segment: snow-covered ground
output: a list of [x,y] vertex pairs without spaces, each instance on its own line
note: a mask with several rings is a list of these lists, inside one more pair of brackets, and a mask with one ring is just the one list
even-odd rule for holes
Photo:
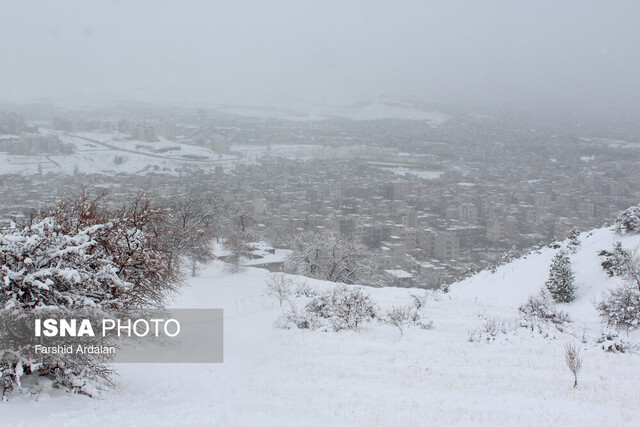
[[[561,307],[571,313],[578,336],[563,334],[555,341],[520,334],[510,342],[480,343],[468,341],[468,332],[479,325],[479,313],[505,318],[516,315],[516,308],[543,285],[554,250],[547,248],[497,269],[496,273],[483,273],[452,286],[450,293],[428,302],[427,314],[434,322],[433,330],[406,329],[402,337],[395,327],[373,322],[358,332],[346,331],[336,333],[276,328],[274,323],[281,313],[277,300],[264,295],[268,271],[251,267],[239,274],[224,274],[222,263],[216,262],[204,269],[174,301],[173,306],[183,308],[222,307],[225,311],[225,363],[201,365],[155,365],[133,364],[118,365],[117,387],[100,400],[77,396],[20,396],[0,404],[2,425],[135,425],[148,426],[179,425],[312,425],[386,426],[405,425],[637,425],[640,413],[637,397],[640,387],[640,354],[608,354],[593,344],[579,342],[584,327],[590,337],[600,331],[592,301],[606,288],[619,283],[602,272],[597,250],[610,248],[619,239],[628,249],[640,245],[640,236],[621,237],[608,230],[598,230],[588,236],[584,232],[577,253],[571,255],[578,288],[578,301]],[[391,288],[367,289],[382,311],[392,305],[407,304],[418,290]],[[577,389],[572,388],[573,380],[564,362],[564,346],[568,342],[579,344],[585,361]],[[320,288],[334,285],[309,279],[310,286]]]
[[122,173],[132,174],[159,173],[179,174],[180,172],[199,169],[214,170],[216,166],[221,165],[226,168],[231,167],[238,157],[234,155],[216,153],[206,148],[164,140],[157,142],[147,142],[132,140],[123,140],[124,136],[116,134],[88,133],[64,133],[41,128],[41,134],[56,134],[61,142],[73,145],[74,153],[68,154],[33,155],[27,156],[8,154],[0,151],[0,174],[20,174],[27,175],[52,173],[56,174],[91,173],[117,174]]

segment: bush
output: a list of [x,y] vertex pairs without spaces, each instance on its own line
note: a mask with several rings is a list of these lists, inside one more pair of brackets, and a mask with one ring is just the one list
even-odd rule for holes
[[621,242],[616,242],[612,251],[602,250],[598,253],[598,255],[605,258],[601,263],[602,267],[610,277],[619,276],[623,276],[628,267],[632,262],[632,256],[630,252],[622,248]]
[[287,327],[292,324],[301,329],[316,329],[326,331],[336,331],[347,329],[357,331],[360,326],[376,317],[376,307],[368,295],[358,288],[342,285],[330,289],[311,298],[309,302],[300,310],[292,301],[290,305],[291,311],[279,319],[278,326]]
[[522,305],[518,309],[521,316],[521,326],[533,329],[533,327],[540,323],[551,324],[555,326],[561,331],[564,329],[561,326],[571,322],[569,315],[562,311],[557,310],[550,294],[546,289],[542,288],[538,294],[532,296]]
[[501,340],[509,341],[508,336],[516,334],[520,331],[527,330],[531,332],[533,336],[540,336],[546,339],[553,339],[558,338],[560,332],[570,332],[568,325],[572,321],[567,313],[557,310],[550,293],[543,287],[538,294],[529,297],[527,301],[518,308],[520,318],[512,320],[507,320],[481,315],[482,325],[469,333],[469,342],[490,342]]
[[168,294],[177,289],[181,282],[174,256],[166,241],[162,211],[153,207],[148,199],[140,196],[120,208],[112,208],[100,197],[93,199],[83,195],[76,198],[64,200],[37,213],[25,224],[19,225],[12,223],[0,232],[0,318],[4,325],[0,331],[0,346],[3,351],[0,366],[3,395],[12,389],[21,388],[21,376],[30,375],[49,378],[55,386],[65,387],[74,392],[95,395],[95,385],[107,386],[111,374],[102,355],[88,356],[83,360],[73,360],[63,354],[50,355],[46,363],[34,359],[32,346],[19,346],[7,326],[15,319],[28,319],[33,310],[51,309],[60,315],[81,309],[88,317],[114,311],[124,315],[138,308],[162,305]]
[[414,304],[400,307],[395,306],[387,310],[385,320],[399,329],[401,335],[403,335],[405,326],[415,326],[424,329],[430,329],[433,327],[433,323],[430,319],[423,317],[421,309],[422,305]]
[[574,380],[573,387],[577,389],[578,383],[578,375],[582,368],[582,359],[579,348],[572,344],[565,344],[565,360],[566,364],[573,376]]
[[609,326],[615,328],[624,328],[628,333],[630,329],[637,327],[640,323],[640,291],[634,286],[628,284],[624,284],[612,290],[606,291],[602,300],[597,303],[596,307],[603,321]]
[[573,227],[570,231],[567,237],[568,239],[567,249],[571,251],[574,255],[577,251],[578,246],[579,247],[581,243],[579,237],[581,233],[577,227]]
[[501,337],[506,338],[507,335],[515,332],[515,326],[512,321],[501,319],[494,317],[489,317],[485,315],[479,316],[482,321],[481,326],[469,332],[468,340],[471,342],[492,342]]
[[608,329],[603,331],[596,341],[604,351],[608,352],[619,353],[626,353],[630,351],[635,351],[636,347],[628,341],[619,336],[618,330],[614,329]]
[[304,297],[311,298],[316,296],[319,294],[305,281],[298,283],[293,292],[294,296],[299,297]]
[[616,222],[619,232],[636,233],[640,232],[640,204],[629,208],[620,214]]

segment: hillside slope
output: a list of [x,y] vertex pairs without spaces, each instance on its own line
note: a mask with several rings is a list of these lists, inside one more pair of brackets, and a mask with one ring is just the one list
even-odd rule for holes
[[[426,313],[435,322],[432,330],[408,328],[403,335],[389,324],[371,323],[359,331],[324,332],[295,329],[278,329],[274,324],[282,312],[276,299],[264,295],[268,271],[252,268],[236,275],[224,274],[224,264],[216,262],[205,269],[174,302],[174,307],[222,307],[225,311],[225,363],[209,365],[168,364],[164,365],[120,364],[116,389],[100,400],[64,395],[19,396],[0,405],[3,425],[154,425],[381,425],[633,425],[640,417],[636,396],[640,391],[640,357],[636,354],[611,354],[570,334],[561,334],[555,341],[525,334],[514,335],[510,341],[469,342],[469,331],[481,325],[478,314],[507,318],[516,315],[517,307],[545,282],[553,249],[545,249],[497,269],[496,273],[482,273],[452,286],[451,292],[429,300]],[[598,230],[582,237],[577,253],[572,256],[579,290],[579,300],[564,307],[591,336],[599,331],[598,318],[590,303],[605,288],[618,283],[602,272],[596,251],[610,248],[620,237],[608,230]],[[421,290],[392,288],[366,289],[382,311],[393,305],[406,304]],[[572,378],[564,363],[564,346],[566,342],[579,343],[585,359],[578,389],[572,389]],[[640,244],[638,235],[621,239],[628,248]],[[331,283],[307,280],[315,290],[335,286]]]
[[[451,294],[462,300],[472,300],[490,307],[511,311],[515,315],[517,307],[525,301],[527,297],[536,293],[548,278],[550,264],[553,256],[560,250],[546,247],[500,267],[494,272],[484,271],[452,286]],[[593,327],[598,327],[599,319],[593,302],[602,295],[603,291],[621,284],[620,278],[610,278],[601,267],[602,257],[598,256],[599,250],[611,250],[615,242],[620,241],[626,249],[634,250],[640,246],[640,234],[619,234],[608,228],[600,228],[587,233],[581,233],[579,237],[580,244],[574,253],[569,252],[577,289],[575,301],[570,304],[558,304],[561,308],[569,313],[576,322],[584,322]],[[562,242],[562,248],[566,248],[567,242]]]

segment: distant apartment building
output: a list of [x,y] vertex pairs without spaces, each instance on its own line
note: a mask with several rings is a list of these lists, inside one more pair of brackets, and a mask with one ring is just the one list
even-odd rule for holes
[[382,245],[380,249],[380,255],[378,258],[378,267],[380,271],[392,269],[404,268],[406,263],[406,252],[405,247],[402,243],[382,242]]
[[519,230],[519,221],[515,216],[509,215],[510,216],[496,218],[488,221],[487,224],[487,240],[494,242],[498,242],[507,239],[516,237]]
[[425,258],[433,257],[434,239],[435,234],[432,230],[428,229],[419,229],[416,234],[416,244],[417,248],[421,249],[423,254]]
[[475,204],[469,203],[461,203],[458,207],[458,219],[465,222],[475,224],[478,220],[478,210]]
[[384,187],[384,197],[388,200],[406,200],[409,190],[409,182],[402,180],[397,180],[397,181],[386,183]]
[[443,261],[450,260],[454,260],[459,257],[460,251],[460,242],[458,236],[452,232],[439,232],[435,234],[433,249],[433,254],[436,259]]

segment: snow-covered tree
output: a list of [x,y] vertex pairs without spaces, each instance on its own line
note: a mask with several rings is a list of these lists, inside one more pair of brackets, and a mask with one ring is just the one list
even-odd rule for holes
[[209,262],[213,259],[213,240],[221,230],[221,225],[224,205],[220,196],[212,194],[200,194],[192,193],[187,196],[173,196],[166,201],[168,237],[171,239],[173,251],[186,258],[190,264],[192,277],[196,274],[197,264]]
[[282,306],[282,303],[292,294],[293,290],[293,280],[289,278],[283,274],[275,274],[266,279],[266,291],[267,295],[276,297],[279,301],[279,305]]
[[334,232],[311,232],[302,232],[294,238],[293,251],[285,261],[285,268],[287,272],[330,281],[351,284],[358,282],[362,278],[366,276],[368,270],[365,260],[367,255],[365,246],[353,238]]
[[240,232],[230,232],[224,240],[224,247],[230,253],[225,260],[229,262],[228,265],[227,270],[232,273],[236,273],[242,271],[241,263],[242,259],[250,256],[252,249],[247,235]]
[[549,274],[549,277],[546,283],[546,287],[549,291],[556,302],[572,302],[575,298],[575,280],[573,272],[571,268],[571,263],[568,254],[564,251],[559,251],[552,261]]
[[232,222],[232,226],[241,232],[246,233],[248,228],[255,224],[255,220],[253,217],[253,210],[251,206],[245,203],[234,203],[229,206],[229,217]]

